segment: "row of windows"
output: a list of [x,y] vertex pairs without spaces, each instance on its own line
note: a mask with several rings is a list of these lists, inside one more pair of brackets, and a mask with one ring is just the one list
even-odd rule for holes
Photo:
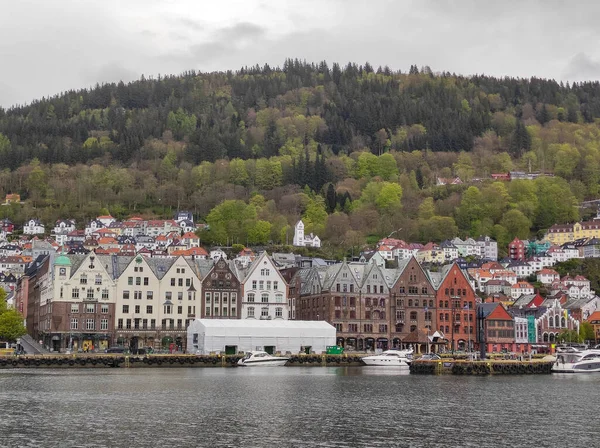
[[[419,288],[416,286],[409,286],[408,289],[408,294],[419,294]],[[399,292],[400,294],[404,294],[406,293],[406,289],[404,286],[400,286],[402,287],[399,287]],[[428,288],[426,287],[422,287],[421,290],[421,294],[428,294]]]
[[[268,303],[269,301],[269,297],[268,293],[265,293],[261,294],[261,302],[264,303]],[[254,303],[256,298],[254,293],[248,293],[247,300],[247,302]],[[283,295],[281,294],[276,294],[275,299],[276,303],[282,303],[283,301]]]
[[[262,280],[258,281],[254,280],[252,282],[252,289],[254,290],[258,289],[259,290],[271,290],[271,286],[273,286],[273,290],[277,291],[278,289],[279,291],[279,283],[280,282],[276,281],[271,282],[270,280],[266,281],[266,282]],[[265,289],[265,285],[266,283],[266,287]]]
[[[260,316],[263,317],[268,317],[269,315],[269,308],[267,307],[264,307],[260,308]],[[279,317],[279,318],[283,317],[283,309],[284,308],[279,307],[275,308],[275,317]],[[255,307],[248,307],[247,309],[248,317],[256,317],[255,311]]]
[[[442,321],[450,321],[450,314],[448,313],[440,313],[439,316],[439,320]],[[463,315],[465,323],[467,321],[473,321],[473,315],[471,314],[465,314]],[[456,314],[454,318],[456,323],[460,323],[461,319],[461,315],[460,314]]]
[[[221,308],[217,307],[213,307],[213,317],[224,316],[222,317],[227,317],[228,315],[228,308],[226,307]],[[237,312],[235,307],[230,308],[230,312],[229,316],[234,317],[235,317]],[[206,316],[210,316],[211,314],[211,308],[207,306],[205,310]],[[221,314],[218,313],[220,312]]]
[[[451,308],[457,309],[461,307],[461,303],[457,300],[453,301],[453,303],[446,300],[444,301],[440,300],[439,303],[439,308],[446,308],[453,307]],[[473,309],[473,302],[471,301],[463,301],[462,306],[463,309]]]
[[[118,329],[137,329],[152,330],[156,329],[156,319],[149,319],[135,318],[133,319],[118,319],[117,326]],[[175,319],[162,319],[161,327],[163,330],[172,329],[184,329],[184,319],[177,319],[177,325],[175,326]],[[190,319],[185,319],[185,327],[189,326]]]
[[[82,304],[82,312],[87,313],[95,313],[96,311],[96,304]],[[108,314],[109,310],[109,306],[105,304],[100,305],[100,312],[103,314]],[[71,304],[71,313],[76,314],[74,313],[79,313],[80,308],[79,304]]]
[[[89,330],[96,330],[96,323],[95,319],[91,319],[81,319],[82,329]],[[79,330],[79,318],[71,318],[70,325],[70,330]],[[108,319],[104,318],[100,320],[100,330],[108,330]],[[82,327],[85,323],[85,328]]]
[[[141,313],[142,309],[141,305],[135,305],[133,308],[133,313],[137,314]],[[153,305],[147,305],[145,309],[146,314],[153,314]],[[128,314],[130,311],[130,305],[123,305],[122,310],[123,314]],[[196,310],[196,306],[188,306],[188,314],[194,314],[195,316]],[[165,307],[165,314],[171,314],[174,307],[167,305]],[[179,305],[181,306],[177,306],[177,314],[183,314],[183,306]]]
[[[95,294],[96,290],[93,288],[89,288],[86,290],[84,290],[85,294],[86,299],[95,299]],[[79,299],[80,297],[80,289],[78,288],[73,288],[72,291],[72,298],[75,299]],[[105,300],[109,299],[109,290],[105,288],[101,292],[101,298]],[[62,287],[61,289],[61,299],[62,297]]]
[[[358,324],[352,323],[348,325],[347,332],[358,332],[359,328]],[[377,328],[379,333],[387,333],[388,329],[387,324],[379,324]],[[364,324],[363,327],[365,333],[373,333],[373,324]],[[343,323],[334,323],[337,332],[343,332]]]
[[488,329],[487,333],[488,337],[510,338],[514,337],[514,332],[511,330],[498,330]]
[[232,304],[236,303],[237,295],[237,293],[230,293],[222,292],[224,293],[214,292],[215,293],[206,292],[205,295],[205,299],[207,304],[211,303],[211,299],[213,299],[215,304],[216,303],[220,303],[219,302],[222,297],[223,304],[227,302],[229,298],[231,298],[231,302]]
[[[96,285],[102,285],[103,281],[103,279],[102,275],[99,274],[95,276],[94,283]],[[88,279],[86,274],[85,273],[80,276],[80,284],[85,285],[89,284],[88,283]]]
[[[456,289],[456,290],[453,288],[445,288],[445,295],[448,296],[461,296],[461,290],[462,292],[462,296],[466,296],[467,294],[467,290],[465,289]],[[455,281],[456,283],[456,279],[454,279]]]

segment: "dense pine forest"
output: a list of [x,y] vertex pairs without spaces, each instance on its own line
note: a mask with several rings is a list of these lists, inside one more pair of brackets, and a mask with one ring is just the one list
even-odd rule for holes
[[[280,68],[254,67],[229,72],[209,73],[188,72],[181,75],[141,79],[131,83],[103,84],[0,111],[0,194],[20,193],[24,204],[0,207],[0,215],[19,223],[34,216],[50,224],[58,218],[88,219],[106,210],[118,218],[134,215],[167,217],[176,209],[188,209],[211,227],[201,235],[205,243],[284,244],[291,240],[294,221],[303,217],[309,231],[319,234],[333,255],[358,247],[396,231],[395,236],[415,241],[437,241],[457,235],[491,235],[503,245],[515,236],[524,238],[540,234],[553,223],[573,221],[591,212],[576,207],[582,200],[598,198],[600,174],[600,82],[564,84],[552,80],[460,76],[411,66],[408,73],[365,65],[311,64],[289,59]],[[532,181],[493,182],[490,175],[513,170],[550,174]],[[436,179],[459,176],[462,185],[436,186]]]

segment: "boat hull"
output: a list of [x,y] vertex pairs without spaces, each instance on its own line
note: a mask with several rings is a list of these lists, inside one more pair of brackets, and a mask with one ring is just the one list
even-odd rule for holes
[[366,357],[362,359],[363,363],[368,366],[387,367],[403,368],[408,369],[410,367],[408,362],[404,360],[398,359],[389,359],[374,357]]
[[600,372],[600,360],[592,360],[588,362],[584,361],[575,363],[562,363],[556,362],[552,368],[552,372],[557,373],[589,373]]
[[281,358],[283,359],[269,360],[245,360],[247,361],[242,360],[238,361],[238,366],[251,367],[274,367],[285,366],[289,358]]

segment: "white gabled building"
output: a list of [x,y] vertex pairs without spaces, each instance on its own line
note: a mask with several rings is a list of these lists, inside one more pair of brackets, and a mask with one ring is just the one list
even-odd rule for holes
[[321,241],[319,237],[313,234],[305,235],[305,227],[303,222],[300,220],[295,224],[294,232],[293,245],[299,247],[313,247],[317,248],[321,247]]
[[263,251],[254,261],[250,266],[241,284],[242,295],[241,314],[241,319],[288,319],[288,285],[269,255]]
[[23,234],[28,235],[35,235],[44,234],[45,232],[45,226],[39,220],[35,219],[31,219],[28,221],[26,221],[23,227]]

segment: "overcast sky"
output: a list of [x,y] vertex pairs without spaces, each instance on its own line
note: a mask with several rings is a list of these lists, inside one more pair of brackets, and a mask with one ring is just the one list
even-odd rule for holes
[[281,65],[287,56],[314,61],[372,63],[406,71],[411,64],[428,65],[435,71],[529,77],[534,76],[567,80],[600,80],[600,27],[597,23],[600,10],[600,2],[594,0],[574,2],[551,0],[536,1],[518,0],[486,1],[364,0],[73,0],[0,0],[0,105],[6,107],[70,89],[93,86],[96,82],[136,80],[140,75],[177,74],[190,69],[205,71],[237,69],[245,65]]

